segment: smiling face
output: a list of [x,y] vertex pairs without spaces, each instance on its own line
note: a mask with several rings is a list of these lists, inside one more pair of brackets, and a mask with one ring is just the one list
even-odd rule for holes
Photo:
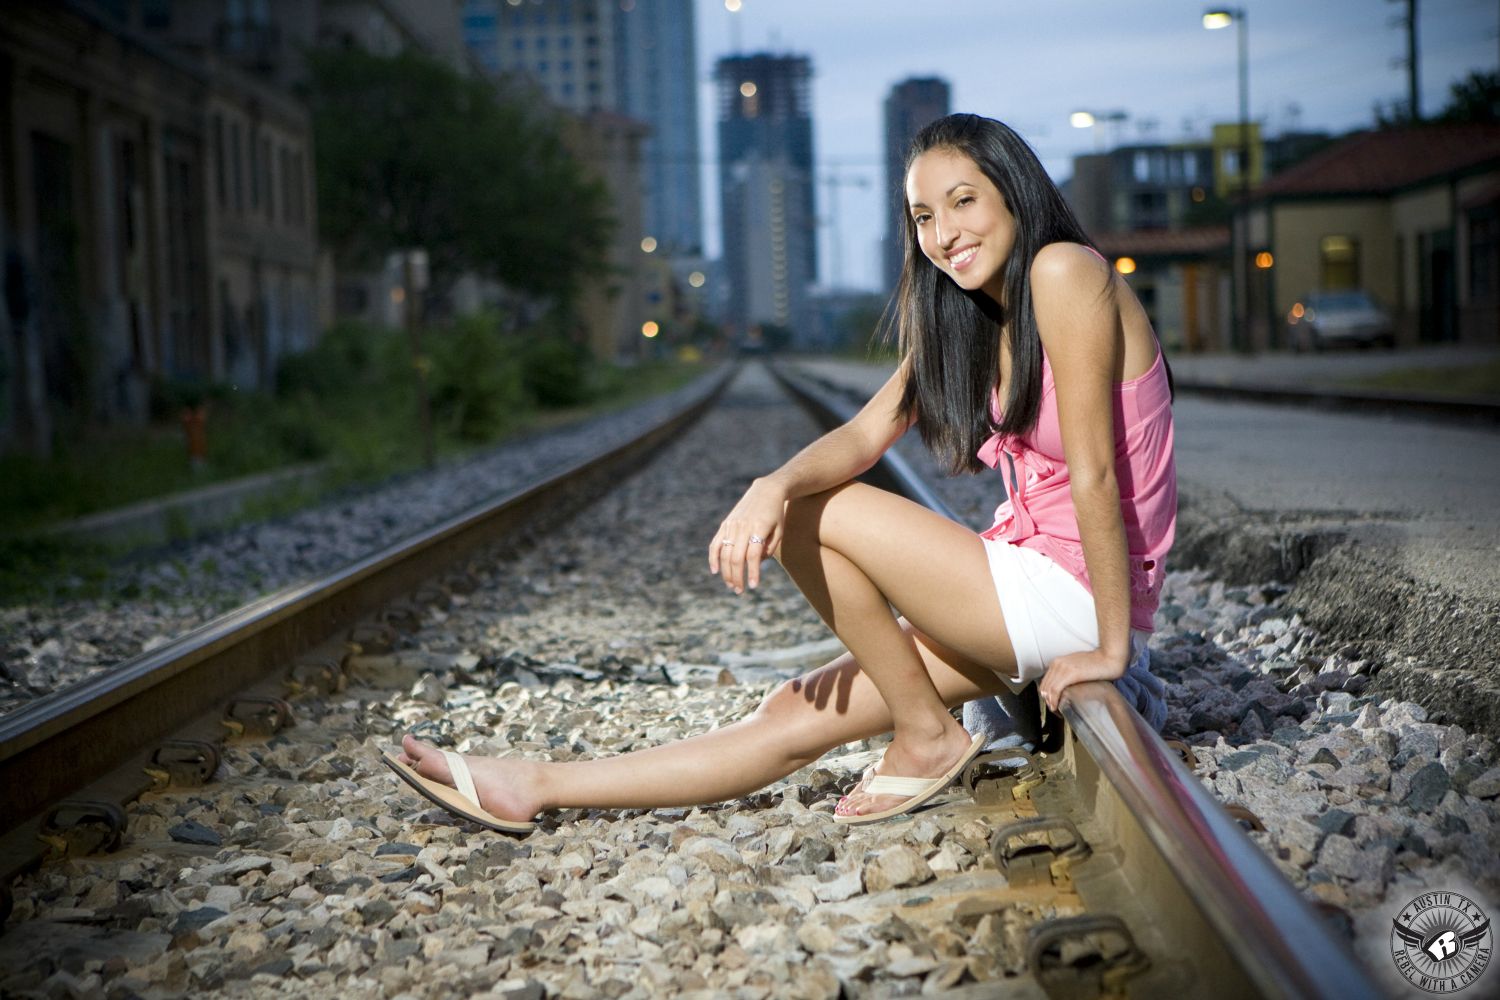
[[951,149],[935,148],[919,155],[912,163],[906,177],[906,198],[921,250],[930,261],[965,290],[984,290],[994,301],[1002,302],[1003,270],[1016,240],[1016,223],[1000,192],[969,156]]

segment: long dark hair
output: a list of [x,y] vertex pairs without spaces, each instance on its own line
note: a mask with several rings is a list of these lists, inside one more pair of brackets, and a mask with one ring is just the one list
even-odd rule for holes
[[[982,291],[965,291],[927,259],[918,243],[916,225],[901,196],[905,249],[904,265],[895,298],[887,313],[911,366],[898,412],[914,414],[923,441],[952,472],[981,470],[976,452],[993,433],[1024,434],[1036,425],[1042,394],[1042,349],[1032,302],[1029,271],[1039,250],[1049,244],[1062,241],[1094,246],[1027,143],[1004,123],[972,114],[955,114],[936,120],[921,130],[909,146],[905,163],[907,171],[918,156],[931,150],[951,150],[969,157],[1000,192],[1015,222],[1015,242],[1003,269],[1004,307]],[[999,382],[999,330],[1007,331],[1012,377],[998,426],[991,416],[990,399]]]

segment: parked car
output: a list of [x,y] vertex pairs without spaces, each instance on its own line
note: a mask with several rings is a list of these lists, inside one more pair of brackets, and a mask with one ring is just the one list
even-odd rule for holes
[[1366,347],[1373,345],[1395,348],[1395,331],[1391,316],[1363,290],[1329,292],[1309,292],[1294,304],[1287,317],[1290,344],[1294,351],[1312,350],[1317,351],[1336,346],[1351,346]]

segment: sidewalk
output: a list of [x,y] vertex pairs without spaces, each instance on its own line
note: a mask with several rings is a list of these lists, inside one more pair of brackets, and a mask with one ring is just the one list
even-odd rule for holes
[[1416,369],[1447,369],[1500,363],[1500,346],[1451,345],[1393,350],[1349,350],[1314,353],[1269,352],[1251,355],[1229,354],[1192,354],[1169,350],[1168,356],[1175,378],[1183,384],[1278,386],[1296,388],[1334,388],[1348,390],[1347,380],[1368,378],[1393,371]]

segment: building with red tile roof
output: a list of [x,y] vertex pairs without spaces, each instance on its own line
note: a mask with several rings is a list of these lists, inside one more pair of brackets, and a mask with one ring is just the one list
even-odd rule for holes
[[1500,339],[1500,125],[1444,123],[1353,134],[1262,184],[1236,213],[1235,226],[1246,226],[1250,253],[1242,265],[1248,288],[1244,309],[1255,347],[1288,345],[1288,318],[1301,298],[1313,290],[1363,289],[1394,316],[1398,341],[1409,344],[1454,341],[1493,343]]

